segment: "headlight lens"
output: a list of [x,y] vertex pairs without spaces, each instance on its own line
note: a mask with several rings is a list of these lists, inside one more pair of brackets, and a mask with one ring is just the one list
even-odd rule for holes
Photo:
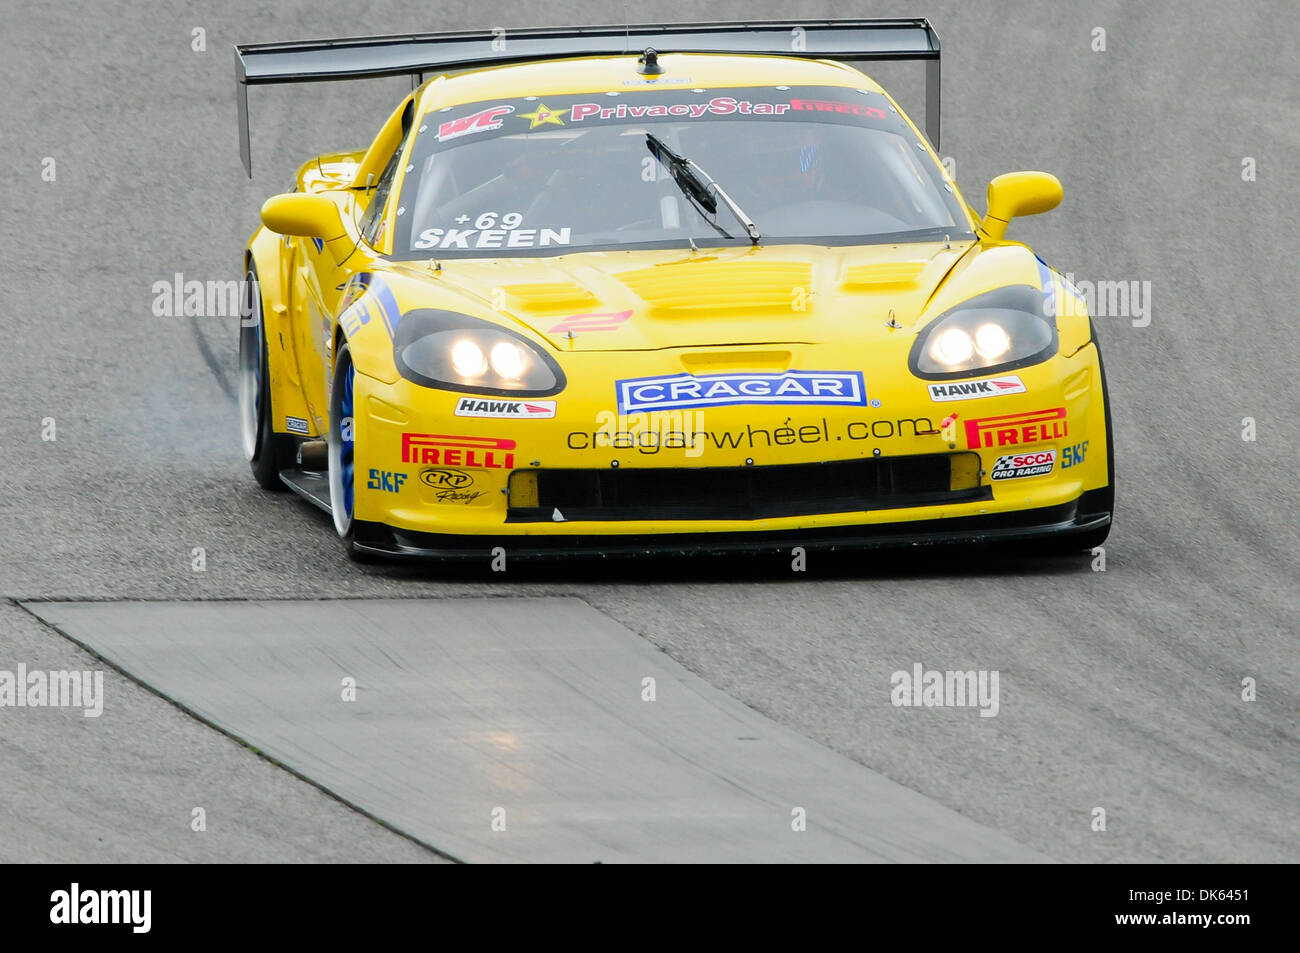
[[[461,338],[455,342],[451,349],[451,359],[453,368],[462,378],[471,379],[481,376],[487,369],[487,363],[480,347],[475,341],[468,338]],[[421,356],[425,356],[420,348]],[[412,348],[407,348],[408,354]]]
[[1010,337],[1001,325],[993,323],[987,323],[978,328],[975,334],[975,348],[984,360],[997,360],[1010,351],[1012,343]]
[[491,353],[491,365],[493,370],[504,379],[514,381],[522,377],[527,367],[527,356],[518,345],[508,341],[501,341],[493,346]]
[[949,367],[961,365],[969,361],[974,349],[970,336],[960,328],[952,327],[935,336],[935,342],[931,350],[931,356],[940,363]]
[[973,298],[942,314],[923,329],[912,349],[910,362],[913,373],[926,379],[946,379],[1011,369],[1041,362],[1056,354],[1057,336],[1054,320],[1043,314],[1043,295],[1039,289],[1028,286],[1008,286]]
[[429,309],[418,309],[403,314],[394,336],[394,362],[403,377],[422,386],[468,393],[525,396],[545,396],[559,392],[565,384],[563,373],[553,358],[521,334],[490,322],[453,312]]

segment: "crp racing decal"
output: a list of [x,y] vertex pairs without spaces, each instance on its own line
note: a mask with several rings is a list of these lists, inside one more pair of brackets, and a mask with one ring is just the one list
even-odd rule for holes
[[1040,451],[998,457],[990,471],[990,478],[996,481],[1046,475],[1052,473],[1056,460],[1056,449],[1048,449]]
[[431,468],[421,471],[419,480],[430,488],[435,501],[441,503],[453,503],[468,505],[485,496],[487,491],[474,488],[474,476],[461,470],[442,468]]
[[1068,435],[1067,413],[1064,406],[1032,412],[980,418],[964,421],[968,449],[977,449],[1019,445],[1061,439]]
[[460,470],[445,468],[432,468],[421,471],[420,476],[421,482],[434,489],[465,489],[473,486],[475,481],[472,474]]
[[438,141],[443,142],[470,134],[498,129],[502,126],[501,118],[515,111],[515,106],[507,104],[501,104],[482,109],[469,115],[441,123],[437,135]]
[[460,490],[448,488],[434,490],[433,496],[437,503],[451,503],[465,505],[469,505],[486,496],[486,491],[480,490]]
[[401,458],[403,463],[476,469],[514,469],[515,440],[472,436],[415,433],[403,433],[401,443]]
[[701,408],[735,405],[826,405],[831,404],[865,406],[867,402],[862,372],[858,371],[788,371],[780,373],[725,373],[693,375],[687,373],[616,381],[618,414],[646,411]]
[[931,399],[936,402],[970,399],[1003,395],[1025,393],[1026,387],[1018,376],[1011,375],[980,380],[929,384],[928,388]]
[[538,419],[555,417],[557,401],[551,400],[509,400],[461,397],[457,403],[454,414],[459,417],[506,419]]
[[362,273],[353,277],[345,287],[343,300],[346,304],[338,320],[349,340],[373,320],[382,320],[390,339],[402,315],[393,293],[383,281],[368,273]]

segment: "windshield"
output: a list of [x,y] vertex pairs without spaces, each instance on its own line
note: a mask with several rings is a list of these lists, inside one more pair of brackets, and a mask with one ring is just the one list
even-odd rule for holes
[[400,196],[394,250],[397,258],[553,255],[585,250],[748,244],[749,237],[723,203],[712,214],[691,201],[647,147],[647,133],[705,170],[761,230],[761,243],[855,244],[969,237],[965,216],[928,151],[883,95],[844,88],[770,87],[714,90],[643,90],[473,103],[428,113],[422,120]]

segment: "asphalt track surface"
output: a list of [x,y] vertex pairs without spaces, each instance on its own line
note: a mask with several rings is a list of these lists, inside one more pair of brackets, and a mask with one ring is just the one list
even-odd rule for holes
[[[51,623],[58,601],[205,602],[254,600],[427,599],[564,597],[580,600],[624,634],[665,652],[680,668],[789,733],[888,779],[992,833],[1060,862],[1300,860],[1297,662],[1296,394],[1298,273],[1285,240],[1298,219],[1293,160],[1300,153],[1298,27],[1291,3],[1078,4],[937,2],[881,5],[606,3],[369,3],[363,24],[346,3],[299,3],[7,5],[3,105],[5,293],[0,533],[0,669],[105,668]],[[1077,279],[1150,282],[1150,319],[1097,318],[1112,391],[1119,500],[1103,573],[1090,557],[993,559],[981,554],[813,561],[803,574],[777,558],[571,567],[505,573],[360,567],[346,560],[326,519],[292,496],[258,492],[239,453],[234,398],[235,318],[156,318],[151,309],[155,281],[233,279],[258,207],[311,154],[364,145],[407,85],[399,80],[253,91],[255,181],[245,180],[236,149],[231,43],[339,35],[548,24],[927,14],[944,40],[944,146],[967,198],[981,209],[986,181],[1002,171],[1041,167],[1062,178],[1067,200],[1055,213],[1013,223],[1010,234]],[[103,717],[56,709],[0,709],[0,860],[440,861],[445,847],[256,748],[259,728],[214,730],[141,663],[107,670]],[[1000,714],[892,707],[889,674],[919,662],[928,668],[1000,671]],[[206,53],[191,49],[193,28],[206,29]],[[207,831],[190,828],[196,806],[206,809]],[[43,158],[56,159],[56,181],[42,181]],[[58,440],[41,440],[45,419],[54,418]],[[1093,51],[1095,27],[1106,29],[1106,51]],[[1257,698],[1242,699],[1244,678],[1255,679]],[[193,571],[193,548],[204,549],[206,569]],[[710,814],[706,798],[680,810]]]

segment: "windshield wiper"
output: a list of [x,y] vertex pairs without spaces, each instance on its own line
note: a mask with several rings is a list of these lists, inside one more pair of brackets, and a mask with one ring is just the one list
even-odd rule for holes
[[[695,162],[675,154],[661,139],[647,132],[647,146],[652,153],[668,170],[674,181],[685,195],[702,209],[716,216],[717,204],[716,194],[744,227],[752,243],[757,244],[762,236],[755,224],[735,201]],[[727,237],[732,237],[713,220],[709,223]]]

